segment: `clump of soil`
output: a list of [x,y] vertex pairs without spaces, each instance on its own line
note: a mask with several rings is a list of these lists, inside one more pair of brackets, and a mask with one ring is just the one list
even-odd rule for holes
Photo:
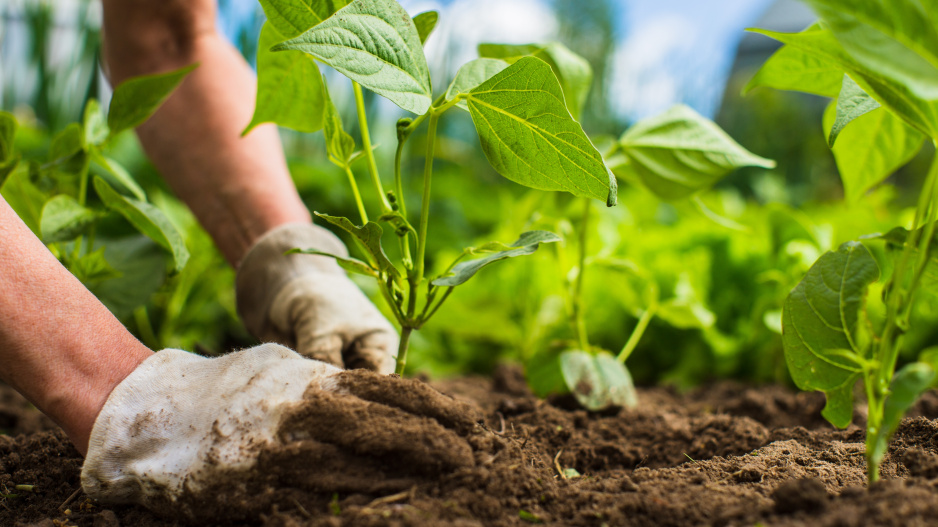
[[[577,408],[567,397],[542,401],[528,394],[516,370],[503,369],[492,378],[457,379],[435,385],[456,398],[457,402],[420,396],[390,404],[399,410],[422,415],[407,439],[381,440],[390,446],[354,452],[332,437],[351,426],[345,421],[363,416],[320,415],[313,404],[292,416],[282,432],[289,448],[262,460],[252,477],[213,489],[212,501],[224,506],[194,524],[284,527],[360,525],[612,525],[925,525],[938,516],[938,421],[933,421],[938,399],[929,394],[900,428],[882,470],[884,480],[866,488],[862,430],[856,427],[835,431],[818,416],[824,399],[816,394],[797,394],[778,387],[755,388],[726,383],[681,394],[661,388],[642,390],[640,408],[591,413]],[[47,430],[0,438],[0,494],[18,494],[0,500],[0,525],[75,526],[87,527],[184,525],[200,503],[185,504],[160,516],[140,507],[101,505],[81,495],[79,481],[81,458],[59,430]],[[0,386],[0,413],[16,407],[19,420],[36,413]],[[363,386],[357,394],[369,401],[387,403],[380,388]],[[332,424],[334,430],[307,436],[299,432],[311,422]],[[15,491],[16,485],[34,485],[31,492]]]

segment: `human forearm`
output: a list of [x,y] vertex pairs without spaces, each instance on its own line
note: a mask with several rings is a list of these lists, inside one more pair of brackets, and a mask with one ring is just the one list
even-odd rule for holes
[[150,120],[138,129],[138,134],[147,153],[178,196],[188,204],[231,264],[237,264],[254,241],[272,228],[287,223],[310,222],[310,215],[297,194],[287,169],[276,127],[271,125],[260,126],[243,139],[239,134],[250,120],[254,103],[255,78],[239,53],[214,30],[214,0],[193,0],[189,3],[153,1],[104,0],[105,59],[112,84],[117,85],[128,77],[170,70],[196,62],[200,64]]
[[112,389],[152,353],[137,341],[89,291],[65,269],[19,219],[4,199],[0,196],[0,378],[12,386],[63,427],[80,451],[84,452],[95,419]]

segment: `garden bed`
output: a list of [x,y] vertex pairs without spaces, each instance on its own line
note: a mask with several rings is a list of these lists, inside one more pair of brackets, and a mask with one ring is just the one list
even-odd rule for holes
[[[485,414],[484,426],[478,426],[467,439],[474,451],[475,467],[424,476],[404,485],[372,481],[376,492],[312,493],[296,489],[287,473],[269,474],[260,479],[267,488],[251,488],[253,499],[233,498],[219,514],[236,518],[221,525],[303,526],[308,525],[605,525],[911,525],[928,523],[938,517],[938,425],[938,397],[927,394],[899,429],[883,467],[883,481],[866,489],[862,431],[854,426],[845,431],[834,430],[819,417],[824,398],[815,394],[797,394],[778,387],[750,388],[724,383],[682,394],[659,388],[641,390],[641,408],[595,413],[580,410],[566,397],[543,401],[528,394],[517,370],[501,369],[492,379],[470,378],[438,383],[438,389],[477,402]],[[157,526],[184,525],[184,521],[156,516],[141,508],[99,505],[78,492],[81,458],[59,431],[5,387],[0,385],[0,428],[17,435],[0,437],[0,494],[12,493],[14,485],[34,485],[33,492],[19,492],[16,498],[0,498],[0,525]],[[258,512],[249,522],[240,516],[243,506]]]

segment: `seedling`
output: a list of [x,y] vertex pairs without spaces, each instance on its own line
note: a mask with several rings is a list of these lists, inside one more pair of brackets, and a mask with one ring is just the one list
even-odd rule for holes
[[[437,276],[428,271],[426,250],[430,220],[431,184],[439,118],[454,107],[469,112],[488,160],[499,174],[513,181],[535,189],[564,191],[613,206],[616,201],[616,180],[569,110],[566,94],[549,63],[530,55],[513,60],[483,57],[463,65],[445,91],[434,95],[422,45],[435,25],[437,14],[432,12],[410,17],[396,2],[373,0],[336,1],[260,0],[268,19],[261,32],[258,61],[258,93],[254,118],[244,133],[260,122],[273,122],[308,133],[323,128],[329,159],[347,173],[362,225],[345,218],[316,212],[318,218],[348,233],[366,257],[365,261],[326,254],[311,248],[296,248],[300,252],[333,257],[346,271],[374,278],[401,330],[396,371],[404,372],[410,336],[438,311],[456,286],[461,285],[483,267],[497,261],[533,253],[541,244],[560,241],[558,235],[545,231],[524,232],[513,243],[492,242],[466,249]],[[375,158],[364,102],[363,87],[373,91],[416,116],[398,121],[393,190],[386,191]],[[402,158],[407,140],[426,122],[427,141],[419,221],[411,223],[403,182]],[[318,71],[317,60],[350,78],[355,98],[362,151],[356,155],[354,139],[344,131],[339,112],[331,101],[326,80]],[[363,158],[379,204],[377,212],[369,216],[350,165],[358,158]],[[389,227],[398,239],[393,261],[382,244],[382,234]]]
[[[868,405],[866,448],[869,482],[876,481],[891,438],[903,416],[923,392],[935,384],[935,353],[916,349],[919,358],[897,370],[904,334],[910,329],[912,311],[917,295],[938,293],[933,274],[935,267],[935,223],[938,218],[938,162],[933,161],[923,186],[911,225],[846,243],[820,257],[787,298],[783,314],[783,340],[788,368],[799,389],[823,391],[828,399],[822,415],[835,426],[843,428],[852,422],[854,386],[861,380]],[[787,34],[756,30],[785,44],[764,65],[746,89],[762,86],[801,91],[834,98],[823,121],[849,200],[858,200],[918,153],[924,140],[938,141],[938,26],[935,19],[914,2],[902,1],[886,4],[845,0],[807,0],[822,19],[801,33]],[[881,242],[886,245],[886,272],[880,316],[866,308],[878,298],[867,298],[871,284],[881,279],[883,270],[866,245]]]

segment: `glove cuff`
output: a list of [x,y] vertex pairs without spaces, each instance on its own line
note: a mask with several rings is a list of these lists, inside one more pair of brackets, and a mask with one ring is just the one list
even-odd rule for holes
[[304,254],[283,254],[293,248],[313,249],[343,257],[348,257],[348,251],[340,239],[326,229],[312,224],[294,223],[280,226],[270,231],[260,238],[248,252],[239,265],[236,276],[236,301],[238,313],[246,327],[254,336],[266,341],[274,341],[287,345],[295,345],[291,335],[283,335],[270,321],[269,313],[274,300],[293,279],[312,273],[344,276],[344,272],[330,257]]

